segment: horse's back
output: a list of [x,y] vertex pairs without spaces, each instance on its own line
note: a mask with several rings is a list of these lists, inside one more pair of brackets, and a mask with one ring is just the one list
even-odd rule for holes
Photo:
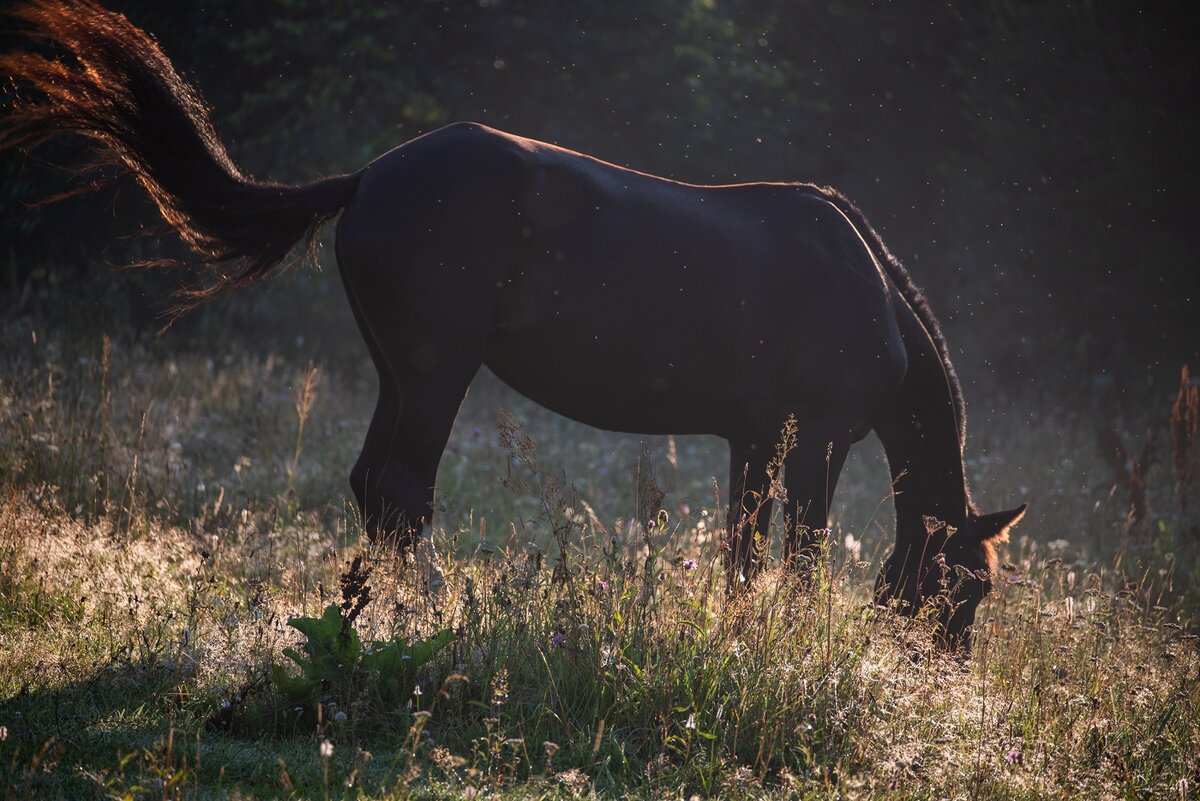
[[360,188],[339,225],[339,260],[349,283],[367,284],[379,312],[443,337],[487,337],[486,362],[502,379],[549,408],[602,427],[629,430],[721,433],[738,418],[850,408],[857,417],[903,373],[903,358],[888,282],[851,223],[812,187],[790,184],[691,185],[629,170],[557,147],[467,123],[442,128],[386,154],[365,169]]

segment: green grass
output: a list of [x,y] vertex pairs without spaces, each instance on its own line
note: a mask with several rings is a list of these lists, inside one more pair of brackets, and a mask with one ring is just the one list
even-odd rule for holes
[[[774,569],[733,600],[723,590],[718,550],[726,454],[711,438],[640,438],[592,431],[535,408],[484,375],[464,405],[439,477],[439,542],[447,573],[447,590],[432,601],[394,553],[362,547],[344,492],[375,392],[363,365],[321,366],[301,436],[297,408],[308,366],[234,347],[208,355],[123,333],[112,342],[48,337],[7,322],[0,364],[0,788],[4,798],[456,798],[659,797],[802,798],[1185,798],[1200,784],[1200,653],[1197,649],[1197,517],[1183,511],[1166,454],[1148,471],[1145,513],[1137,523],[1127,521],[1129,489],[1106,459],[1096,431],[1114,419],[1110,411],[978,390],[967,469],[983,507],[1032,503],[993,595],[980,609],[976,654],[967,663],[933,652],[927,622],[902,620],[868,606],[868,591],[892,525],[886,473],[874,441],[857,448],[840,483],[829,567],[814,587],[804,588]],[[455,639],[395,697],[354,673],[300,710],[273,688],[267,672],[300,637],[286,622],[341,600],[338,578],[360,552],[370,570],[371,600],[354,623],[363,639],[425,637],[449,627]],[[1131,453],[1148,425],[1164,429],[1171,397],[1149,397],[1121,429]],[[666,526],[648,527],[655,505],[669,512]]]

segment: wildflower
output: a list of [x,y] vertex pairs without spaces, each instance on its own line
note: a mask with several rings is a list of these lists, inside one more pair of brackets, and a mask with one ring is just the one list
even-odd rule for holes
[[333,744],[330,740],[326,739],[321,741],[319,748],[320,757],[327,759],[332,756],[334,748]]
[[348,717],[347,713],[340,710],[335,713],[334,718],[335,722],[341,723],[347,721]]
[[416,685],[413,691],[413,695],[419,697],[423,694],[423,692],[420,685]]
[[565,634],[560,630],[554,633],[550,640],[550,642],[553,647],[560,648],[564,646],[565,640]]
[[566,787],[568,791],[574,794],[580,794],[590,781],[587,775],[577,768],[571,768],[566,771],[556,774],[555,778]]
[[685,723],[685,728],[691,730],[696,729],[696,722],[695,718],[694,713],[690,714]]
[[1010,749],[1004,757],[1004,761],[1011,765],[1023,765],[1023,753],[1015,747]]
[[683,562],[683,568],[688,571],[696,570],[698,564],[696,559],[688,559]]

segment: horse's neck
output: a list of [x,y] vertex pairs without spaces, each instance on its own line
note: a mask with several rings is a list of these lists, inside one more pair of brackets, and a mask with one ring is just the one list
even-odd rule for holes
[[909,359],[909,368],[903,384],[876,422],[875,429],[884,446],[893,482],[897,520],[897,549],[902,550],[916,541],[924,542],[926,534],[924,519],[930,516],[957,528],[965,524],[969,504],[954,399],[946,372],[934,345],[923,325],[913,315],[901,324]]

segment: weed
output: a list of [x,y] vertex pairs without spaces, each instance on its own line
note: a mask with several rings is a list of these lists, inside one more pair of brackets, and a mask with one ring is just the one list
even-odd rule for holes
[[1196,474],[1197,464],[1196,448],[1197,432],[1200,425],[1200,388],[1191,382],[1187,365],[1181,368],[1179,389],[1171,411],[1170,427],[1173,449],[1173,461],[1181,513],[1187,515],[1188,493]]
[[[369,571],[362,569],[362,556],[356,556],[340,580],[343,599],[341,604],[329,604],[321,617],[290,617],[287,624],[303,634],[302,654],[294,648],[285,648],[282,653],[301,670],[298,676],[291,675],[280,665],[272,666],[271,677],[277,690],[298,707],[299,713],[320,722],[321,708],[345,708],[362,707],[359,696],[366,693],[371,703],[386,708],[393,708],[412,693],[420,694],[420,686],[415,683],[418,674],[452,639],[451,630],[444,629],[427,638],[396,638],[364,644],[354,626],[355,621],[370,601]],[[335,720],[346,721],[346,712],[334,712]]]

